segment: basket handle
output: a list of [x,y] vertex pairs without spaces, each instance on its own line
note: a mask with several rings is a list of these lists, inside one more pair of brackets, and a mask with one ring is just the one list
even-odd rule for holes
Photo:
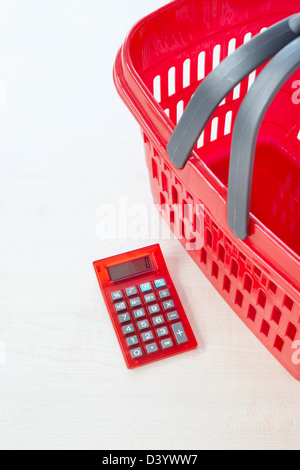
[[173,164],[178,168],[184,167],[199,137],[221,101],[225,98],[232,89],[254,70],[271,58],[284,47],[299,36],[300,32],[300,13],[291,16],[280,22],[275,24],[265,31],[255,36],[252,40],[240,47],[233,53],[221,62],[206,78],[200,85],[189,102],[170,139],[167,146],[167,152]]
[[227,217],[229,225],[232,231],[239,239],[247,239],[249,232],[250,204],[256,145],[259,129],[270,104],[278,92],[284,84],[295,72],[300,66],[300,36],[284,48],[265,66],[264,70],[260,73],[255,82],[248,92],[241,105],[235,121],[232,140],[229,175]]

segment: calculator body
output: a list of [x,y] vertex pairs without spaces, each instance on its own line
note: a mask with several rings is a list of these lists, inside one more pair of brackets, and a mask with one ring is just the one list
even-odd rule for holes
[[197,347],[197,342],[169,273],[159,243],[150,246],[100,260],[93,263],[100,287],[127,366],[130,369],[190,350]]

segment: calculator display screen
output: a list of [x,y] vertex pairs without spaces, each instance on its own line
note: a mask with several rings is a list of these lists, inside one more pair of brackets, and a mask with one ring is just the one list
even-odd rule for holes
[[150,255],[145,257],[141,258],[117,265],[109,267],[108,270],[111,280],[114,281],[139,274],[144,273],[153,269],[153,266]]

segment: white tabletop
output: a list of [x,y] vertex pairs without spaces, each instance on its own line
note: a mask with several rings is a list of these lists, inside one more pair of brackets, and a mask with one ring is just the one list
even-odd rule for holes
[[[167,2],[160,0],[115,0],[111,2],[92,0],[45,0],[41,2],[18,0],[2,0],[0,6],[0,260],[0,417],[0,449],[208,449],[299,448],[300,387],[247,329],[216,292],[176,240],[171,239],[167,225],[154,236],[161,222],[157,212],[138,240],[127,230],[112,239],[103,238],[103,204],[112,204],[118,217],[124,213],[123,203],[131,209],[130,222],[142,206],[150,212],[152,202],[139,127],[114,90],[111,71],[117,50],[134,21]],[[92,266],[94,260],[160,242],[170,272],[199,342],[199,349],[131,371],[126,369]],[[116,230],[125,226],[119,221]]]

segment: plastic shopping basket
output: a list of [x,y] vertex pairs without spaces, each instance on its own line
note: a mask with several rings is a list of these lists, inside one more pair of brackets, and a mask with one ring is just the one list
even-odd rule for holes
[[[143,19],[131,30],[117,56],[114,69],[114,80],[119,93],[141,126],[153,198],[160,206],[161,213],[175,233],[177,229],[173,206],[180,207],[181,243],[217,290],[238,315],[267,348],[296,379],[300,380],[300,231],[300,71],[293,63],[284,60],[293,56],[299,31],[285,19],[299,11],[299,0],[263,0],[259,2],[240,2],[236,0],[176,0]],[[204,240],[199,249],[190,249],[192,238]],[[246,126],[249,113],[258,121],[248,130]],[[276,75],[280,63],[291,68]],[[255,136],[259,129],[256,148],[248,149]],[[263,63],[274,56],[265,68]],[[255,101],[256,116],[251,106]]]

